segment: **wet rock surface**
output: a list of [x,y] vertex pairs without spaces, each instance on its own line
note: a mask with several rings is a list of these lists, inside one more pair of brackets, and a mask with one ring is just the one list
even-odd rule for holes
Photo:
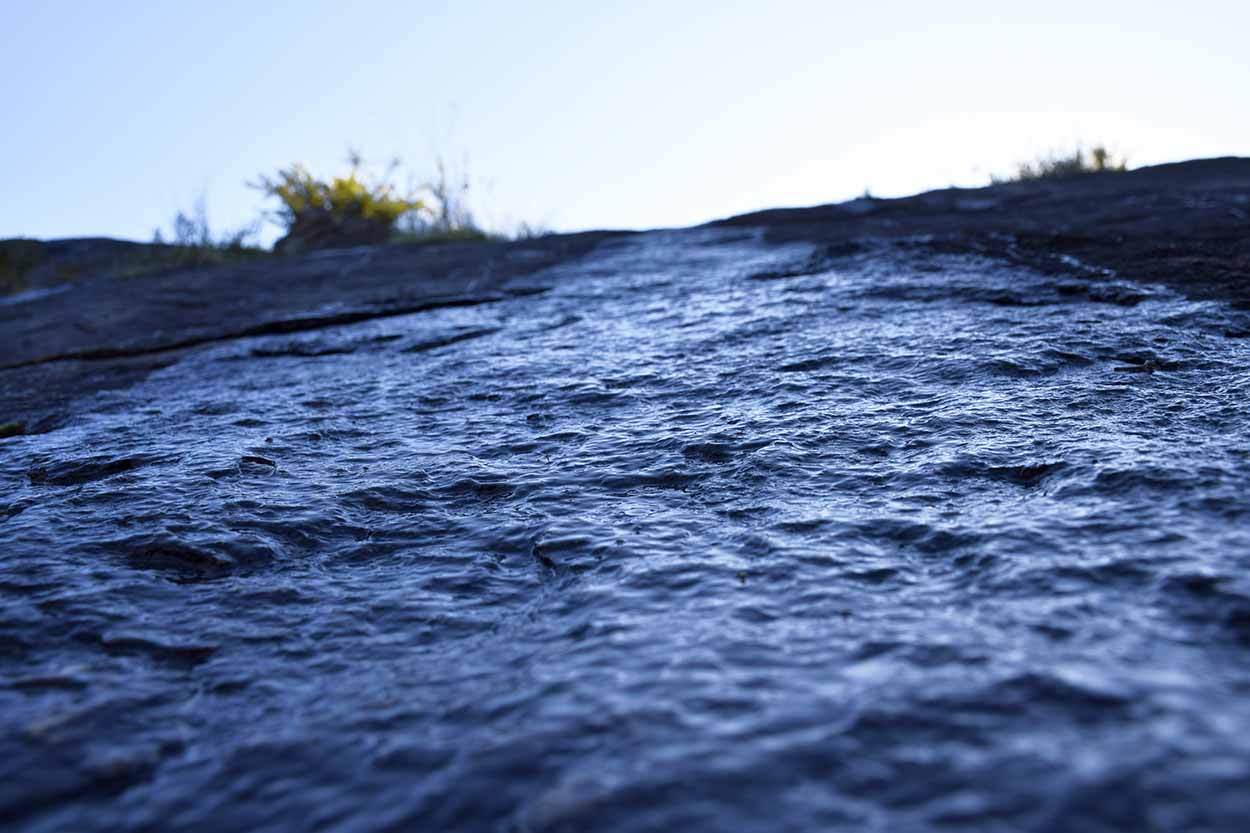
[[526,290],[504,289],[506,281],[588,253],[599,241],[620,236],[614,233],[585,233],[506,244],[486,243],[372,247],[322,251],[305,256],[124,278],[107,270],[78,283],[47,287],[9,297],[0,307],[0,414],[22,419],[36,431],[63,423],[75,399],[106,389],[127,385],[152,369],[178,361],[179,351],[208,344],[263,335],[312,331],[359,321],[417,313],[437,308],[492,303]]
[[[239,319],[202,316],[195,345],[173,326],[151,332],[110,311],[96,334],[32,349],[1,374],[11,411],[40,429],[0,441],[0,820],[19,830],[738,830],[1235,831],[1250,813],[1250,526],[1250,315],[1206,283],[1146,280],[1099,262],[1027,261],[929,230],[851,235],[818,219],[592,238],[583,249],[517,259],[513,249],[481,250],[493,278],[470,290],[455,270],[422,281],[362,265],[346,308],[383,313],[258,332],[256,324],[324,316],[317,293],[234,307]],[[64,325],[35,312],[12,339]],[[124,343],[126,356],[82,355]],[[149,297],[176,295],[172,276]]]

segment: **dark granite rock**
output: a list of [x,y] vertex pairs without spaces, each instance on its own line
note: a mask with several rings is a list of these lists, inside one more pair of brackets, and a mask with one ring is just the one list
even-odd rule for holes
[[972,252],[1005,259],[1050,272],[1083,272],[1085,277],[1114,277],[1169,284],[1194,297],[1223,298],[1250,309],[1250,159],[1227,157],[1160,165],[1130,171],[1089,174],[1069,178],[1001,184],[978,189],[946,189],[898,199],[858,199],[847,203],[762,211],[718,221],[718,225],[762,227],[773,242],[806,241],[837,245],[871,238],[910,239],[914,244],[947,252]]

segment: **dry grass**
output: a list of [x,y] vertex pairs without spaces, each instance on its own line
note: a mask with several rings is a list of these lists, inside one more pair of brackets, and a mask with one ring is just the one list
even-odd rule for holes
[[1016,171],[1009,175],[991,175],[991,184],[997,184],[1066,178],[1094,173],[1121,172],[1127,169],[1126,160],[1109,150],[1105,145],[1097,144],[1087,150],[1079,145],[1071,151],[1050,152],[1030,161],[1018,163]]

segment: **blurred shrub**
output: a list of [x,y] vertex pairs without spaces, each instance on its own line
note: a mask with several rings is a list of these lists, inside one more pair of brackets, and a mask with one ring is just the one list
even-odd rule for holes
[[1018,163],[1015,173],[1005,176],[991,175],[991,184],[1065,178],[1091,173],[1126,171],[1126,160],[1114,154],[1103,145],[1096,145],[1087,151],[1079,146],[1069,152],[1052,152],[1034,160]]
[[199,197],[190,212],[178,211],[172,221],[169,239],[159,227],[154,231],[152,244],[128,259],[121,272],[124,276],[134,276],[178,268],[192,268],[251,260],[269,254],[258,245],[259,223],[253,223],[232,231],[216,234],[211,230],[204,198]]
[[312,249],[373,244],[388,241],[400,216],[419,214],[426,207],[413,190],[403,195],[387,180],[398,164],[393,162],[385,177],[369,180],[362,174],[363,160],[357,152],[349,154],[350,169],[347,175],[326,180],[315,177],[304,165],[295,164],[281,170],[273,177],[262,176],[252,185],[281,203],[272,216],[286,228],[286,235],[277,242],[274,250],[280,253],[295,253]]
[[185,250],[201,250],[205,252],[223,252],[256,250],[259,231],[259,223],[248,224],[236,230],[225,232],[219,235],[213,233],[209,222],[204,198],[200,197],[190,213],[179,210],[172,221],[172,240],[166,241],[161,230],[157,229],[154,233],[153,244],[166,245]]
[[411,212],[403,216],[391,241],[401,243],[432,243],[502,239],[501,235],[489,233],[478,225],[469,206],[470,181],[468,175],[451,173],[441,156],[436,162],[437,178],[422,187],[428,192],[430,199],[424,210]]
[[549,227],[541,223],[534,223],[527,221],[521,221],[516,225],[512,235],[512,239],[519,240],[534,240],[555,234]]

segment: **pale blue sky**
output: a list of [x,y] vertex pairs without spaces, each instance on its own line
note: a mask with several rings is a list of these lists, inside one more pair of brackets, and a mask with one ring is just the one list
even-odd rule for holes
[[0,69],[5,114],[0,139],[4,179],[0,237],[103,234],[142,239],[204,193],[214,226],[238,225],[256,216],[264,201],[243,183],[296,159],[325,174],[339,170],[349,144],[380,160],[397,154],[423,175],[437,150],[465,167],[478,185],[473,202],[483,220],[496,226],[527,220],[560,229],[686,225],[757,208],[836,201],[864,192],[893,196],[950,184],[979,184],[1023,157],[1080,140],[1109,142],[1138,164],[1226,154],[1250,155],[1250,2],[1045,2],[751,2],[320,2],[185,2],[1,0]]

